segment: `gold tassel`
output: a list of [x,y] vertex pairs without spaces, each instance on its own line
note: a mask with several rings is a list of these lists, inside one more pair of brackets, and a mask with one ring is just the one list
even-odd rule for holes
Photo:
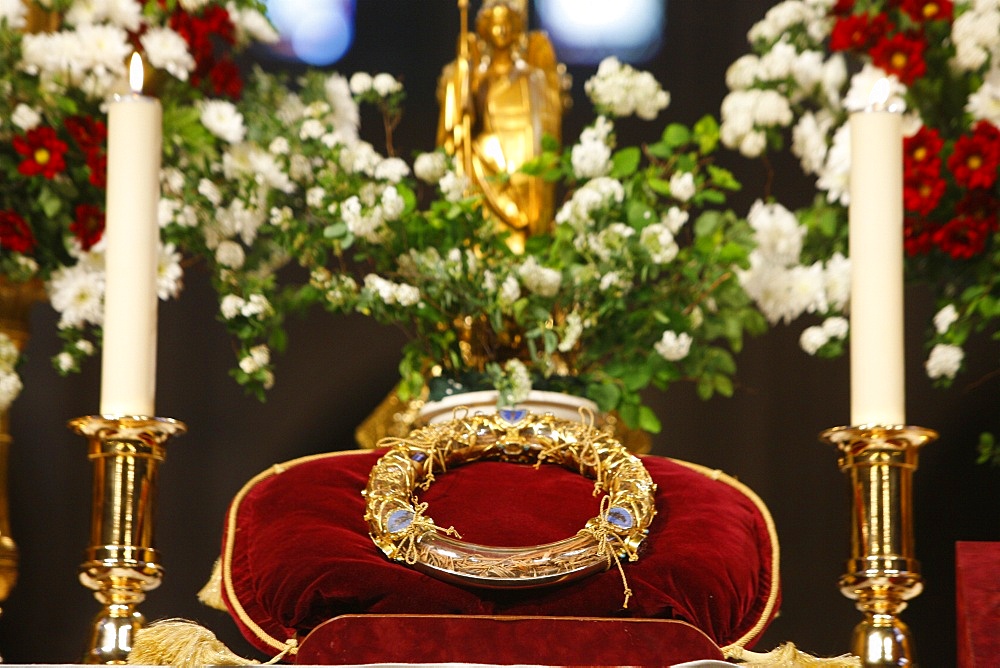
[[129,665],[148,665],[171,666],[178,668],[195,668],[201,666],[245,666],[259,664],[260,662],[238,656],[230,650],[209,630],[192,621],[177,619],[167,619],[155,622],[137,631],[128,659]]
[[727,659],[733,659],[741,662],[741,668],[861,668],[860,658],[849,654],[828,658],[815,657],[798,650],[793,643],[786,643],[767,653],[755,653],[738,646],[727,647],[724,652]]
[[227,611],[227,607],[222,597],[222,582],[221,559],[217,559],[214,564],[210,578],[197,595],[199,601],[206,606],[223,611]]

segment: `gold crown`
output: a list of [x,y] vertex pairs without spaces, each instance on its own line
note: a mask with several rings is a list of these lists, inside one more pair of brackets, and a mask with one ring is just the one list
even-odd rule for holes
[[497,6],[505,6],[515,11],[527,22],[528,15],[527,0],[485,0],[482,6],[482,11]]

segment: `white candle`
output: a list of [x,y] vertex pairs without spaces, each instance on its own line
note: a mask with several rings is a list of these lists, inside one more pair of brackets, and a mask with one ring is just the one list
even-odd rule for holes
[[135,53],[130,66],[130,94],[114,96],[108,106],[108,136],[105,247],[105,268],[106,272],[100,410],[101,415],[131,415],[154,416],[157,317],[158,210],[162,131],[162,111],[158,100],[142,95],[142,61]]
[[850,117],[851,150],[849,225],[849,252],[851,260],[850,352],[851,394],[851,425],[905,425],[903,290],[902,114],[887,109],[888,82],[882,79],[876,87],[869,108],[852,113]]

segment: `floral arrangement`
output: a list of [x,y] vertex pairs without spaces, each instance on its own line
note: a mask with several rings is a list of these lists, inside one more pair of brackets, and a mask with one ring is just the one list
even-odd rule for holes
[[[642,390],[685,380],[696,382],[700,396],[733,393],[734,358],[746,332],[761,332],[766,324],[739,281],[754,242],[749,224],[725,207],[726,195],[740,184],[711,158],[719,143],[719,125],[709,116],[692,127],[668,123],[654,140],[642,146],[616,146],[615,123],[632,114],[649,123],[670,101],[654,77],[609,58],[585,87],[595,106],[595,119],[566,151],[553,144],[527,170],[555,183],[564,199],[549,233],[529,238],[524,254],[513,253],[479,195],[440,150],[419,154],[411,164],[394,154],[392,131],[401,118],[406,93],[390,74],[308,72],[295,81],[257,71],[244,83],[235,73],[230,55],[252,40],[275,37],[257,1],[115,0],[109,2],[0,0],[0,87],[0,165],[0,273],[5,280],[43,280],[66,344],[54,363],[63,372],[73,371],[95,350],[100,331],[103,292],[102,249],[105,137],[102,103],[122,82],[125,60],[134,48],[143,54],[164,108],[164,156],[161,183],[160,297],[176,297],[183,277],[182,258],[206,265],[219,296],[219,316],[238,344],[235,380],[261,398],[275,381],[274,353],[285,348],[285,319],[314,307],[362,314],[403,327],[410,337],[400,357],[401,398],[435,397],[465,389],[497,388],[504,402],[517,402],[532,388],[562,390],[592,398],[603,411],[617,411],[627,425],[657,432],[660,421],[642,401]],[[361,104],[375,105],[383,116],[385,155],[361,136]],[[29,30],[41,16],[47,32]]]
[[[0,0],[0,278],[12,282],[44,281],[50,303],[60,314],[59,328],[66,345],[54,362],[61,373],[76,370],[83,359],[93,353],[103,315],[103,243],[107,130],[104,103],[113,93],[127,91],[127,61],[133,50],[141,53],[152,77],[153,94],[160,98],[164,111],[164,167],[177,171],[182,165],[213,160],[221,144],[199,121],[219,96],[230,100],[241,93],[242,81],[233,55],[252,42],[278,39],[256,0],[108,0],[100,3],[81,0]],[[159,295],[166,300],[181,291],[181,249],[168,228],[164,230],[160,261]]]
[[23,387],[21,379],[16,369],[20,354],[17,347],[13,340],[6,333],[0,333],[0,413],[7,410],[20,393]]
[[997,232],[1000,210],[1000,4],[994,0],[788,0],[777,4],[748,32],[753,51],[734,62],[726,73],[730,92],[722,104],[722,141],[749,158],[764,157],[789,145],[805,174],[816,180],[816,199],[794,212],[774,200],[759,202],[749,216],[760,241],[744,284],[772,323],[792,320],[807,312],[827,319],[802,331],[801,345],[809,354],[840,355],[848,328],[842,314],[848,299],[845,287],[849,152],[848,111],[863,107],[876,80],[889,79],[893,104],[904,109],[904,226],[907,281],[929,285],[939,308],[928,328],[926,372],[939,386],[948,386],[964,365],[964,345],[972,334],[993,328],[1000,311]]
[[739,270],[747,268],[753,234],[746,222],[724,207],[726,194],[740,185],[710,158],[718,143],[718,124],[710,116],[691,127],[668,123],[656,140],[644,146],[616,147],[614,114],[654,118],[670,99],[650,75],[613,60],[605,61],[586,87],[595,104],[596,118],[565,152],[554,145],[527,170],[558,183],[565,197],[548,234],[529,237],[524,254],[514,254],[467,179],[457,175],[450,157],[440,151],[420,153],[411,165],[388,150],[384,156],[359,135],[359,104],[375,104],[386,117],[388,147],[405,98],[401,85],[391,75],[308,73],[293,83],[257,71],[239,103],[219,103],[204,124],[227,145],[215,160],[186,165],[184,173],[166,173],[163,206],[166,228],[208,261],[220,298],[220,316],[240,344],[236,380],[260,395],[274,382],[274,351],[283,348],[286,315],[316,306],[335,312],[358,312],[401,327],[410,335],[401,355],[399,395],[405,400],[473,389],[497,388],[503,401],[516,402],[531,388],[567,391],[594,399],[602,410],[617,410],[628,425],[657,432],[660,422],[640,398],[643,388],[694,380],[702,397],[733,392],[734,358],[745,332],[761,332],[766,325],[738,281]]

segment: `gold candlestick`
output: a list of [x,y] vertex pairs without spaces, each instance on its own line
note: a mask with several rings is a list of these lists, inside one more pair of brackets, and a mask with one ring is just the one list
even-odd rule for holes
[[145,593],[159,586],[163,572],[159,555],[153,544],[157,467],[165,459],[165,442],[170,436],[182,434],[187,429],[182,423],[170,419],[139,416],[87,416],[70,421],[70,428],[88,438],[88,457],[94,464],[91,543],[80,569],[80,581],[94,592],[95,597],[104,607],[95,619],[84,663],[125,664],[132,647],[135,633],[144,623],[144,618],[135,607],[145,599]]
[[835,428],[821,432],[820,439],[835,446],[840,450],[839,468],[849,476],[851,497],[851,556],[839,581],[841,592],[854,601],[865,618],[854,628],[850,651],[859,657],[866,668],[914,665],[913,643],[909,629],[897,616],[907,605],[907,601],[920,593],[923,587],[919,563],[914,555],[912,482],[920,447],[936,439],[938,433],[921,427],[867,425]]

